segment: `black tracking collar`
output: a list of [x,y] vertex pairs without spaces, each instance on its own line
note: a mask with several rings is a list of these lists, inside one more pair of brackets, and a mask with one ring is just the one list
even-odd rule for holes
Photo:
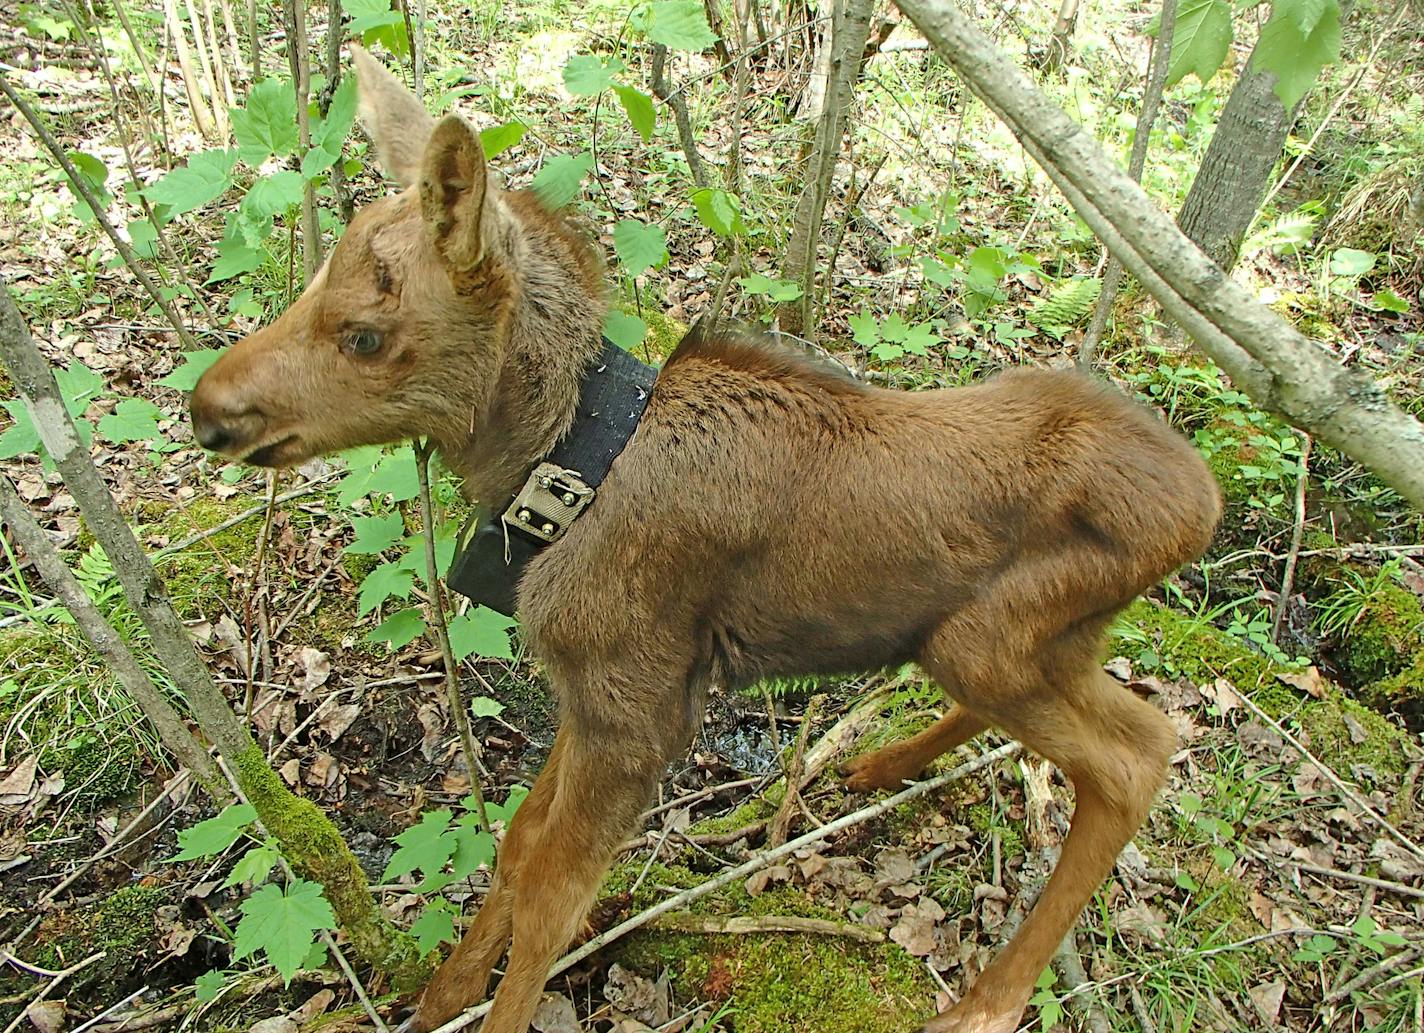
[[646,407],[658,371],[605,339],[603,350],[582,379],[574,422],[566,435],[531,472],[519,492],[497,509],[480,511],[476,528],[453,562],[446,579],[448,586],[473,601],[512,617],[516,604],[516,589],[526,566],[543,548],[559,539],[578,515],[594,500],[596,490],[636,429]]

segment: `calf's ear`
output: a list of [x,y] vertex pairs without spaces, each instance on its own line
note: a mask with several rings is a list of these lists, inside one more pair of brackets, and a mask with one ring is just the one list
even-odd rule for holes
[[417,181],[424,152],[435,122],[416,96],[379,61],[358,45],[351,44],[350,49],[357,77],[359,108],[363,125],[374,143],[380,160],[387,173],[404,189]]
[[482,144],[478,133],[460,117],[452,114],[445,117],[436,125],[427,145],[420,172],[419,187],[422,215],[431,239],[440,255],[452,272],[465,271],[478,264],[483,256],[482,222],[485,218],[488,178]]

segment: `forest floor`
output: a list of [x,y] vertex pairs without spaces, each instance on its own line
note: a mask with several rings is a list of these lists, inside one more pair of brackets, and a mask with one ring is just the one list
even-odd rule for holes
[[[1366,471],[1261,413],[1157,319],[1150,299],[1130,289],[1116,306],[1099,369],[1195,440],[1221,481],[1228,512],[1210,552],[1130,608],[1113,628],[1107,670],[1169,715],[1181,738],[1167,787],[1036,992],[1023,1028],[1145,1031],[1277,1029],[1389,1033],[1424,1030],[1424,578],[1419,515]],[[192,442],[183,391],[159,382],[185,364],[178,342],[90,222],[79,218],[59,172],[16,113],[4,108],[0,139],[0,271],[50,360],[97,373],[83,413],[100,422],[133,397],[157,406],[152,434],[96,436],[94,459],[162,574],[201,651],[286,782],[333,816],[375,883],[423,812],[463,806],[471,787],[443,695],[440,656],[423,637],[394,648],[369,636],[396,607],[364,611],[358,595],[380,557],[353,552],[353,518],[402,511],[381,455],[315,460],[277,478],[215,461]],[[289,985],[254,958],[233,961],[232,931],[245,896],[237,846],[208,861],[171,863],[179,833],[215,811],[184,777],[8,539],[0,605],[0,1028],[282,1030],[372,1028],[334,965],[304,968]],[[1072,790],[1053,767],[1022,753],[823,840],[606,949],[552,982],[535,1028],[555,1031],[905,1032],[959,996],[1020,921],[1051,867],[1071,815]],[[1070,365],[1093,299],[1073,286],[1102,272],[1098,245],[993,119],[931,55],[911,47],[868,61],[827,220],[829,279],[817,341],[858,375],[907,390],[967,383],[1016,364]],[[609,877],[591,921],[593,934],[755,855],[783,807],[794,837],[874,802],[843,787],[836,764],[927,725],[944,707],[940,691],[912,667],[858,678],[806,679],[711,695],[706,723]],[[1371,217],[1400,168],[1424,165],[1424,137],[1417,30],[1409,26],[1370,63],[1333,70],[1302,124],[1314,129],[1350,73],[1364,78],[1247,245],[1238,275],[1285,315],[1381,381],[1412,412],[1424,410],[1419,254]],[[520,119],[534,128],[494,163],[518,187],[552,154],[589,145],[593,99],[568,95],[559,73],[570,55],[621,48],[621,16],[550,3],[471,9],[433,3],[426,32],[431,94],[486,127]],[[616,274],[619,305],[649,323],[648,355],[660,359],[715,294],[729,249],[687,202],[687,166],[666,110],[649,147],[603,101],[595,173],[580,206],[611,256],[613,223],[630,213],[666,229],[668,261],[634,279]],[[765,323],[800,179],[787,174],[802,135],[791,116],[810,56],[783,43],[752,63],[740,132],[726,115],[733,86],[712,56],[676,57],[699,149],[720,168],[740,151],[743,274],[727,296],[736,318]],[[68,147],[113,168],[111,213],[134,219],[117,128],[156,116],[121,45],[121,121],[93,52],[61,9],[0,0],[0,60]],[[281,228],[265,244],[264,263],[234,279],[205,285],[233,192],[185,218],[162,265],[204,347],[223,347],[281,311],[300,267]],[[462,662],[494,801],[533,781],[555,733],[555,709],[516,632],[513,658]],[[1092,7],[1068,67],[1043,85],[1117,154],[1125,154],[1145,57],[1148,16]],[[145,637],[62,482],[32,454],[0,461],[109,618],[139,646]],[[1167,209],[1178,206],[1231,83],[1226,73],[1206,88],[1187,81],[1170,91],[1145,183]],[[145,184],[203,147],[175,65],[164,69],[161,148],[144,141],[133,157]],[[487,869],[430,894],[406,873],[377,887],[388,915],[408,926],[440,897],[472,913],[488,880]],[[1052,12],[1008,7],[996,28],[1006,49],[1042,39]],[[347,147],[358,203],[385,190],[358,132]],[[1000,266],[989,282],[933,274],[983,247]],[[896,347],[891,315],[934,333],[924,356]],[[784,771],[801,741],[818,765],[788,802]],[[263,25],[267,69],[286,69],[279,26]],[[1002,743],[993,732],[938,763],[944,771]],[[447,476],[437,496],[452,526],[465,512]],[[1365,274],[1337,265],[1341,248],[1377,259]],[[368,988],[393,1020],[400,1004],[378,980]],[[268,513],[268,491],[292,496]]]

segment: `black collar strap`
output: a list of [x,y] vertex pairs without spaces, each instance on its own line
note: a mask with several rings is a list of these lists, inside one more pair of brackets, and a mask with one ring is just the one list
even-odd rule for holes
[[525,567],[544,547],[557,541],[596,496],[596,490],[636,429],[646,407],[658,371],[605,339],[603,350],[582,379],[574,422],[566,435],[530,473],[522,488],[498,510],[480,512],[475,531],[456,557],[446,578],[448,586],[479,604],[512,616],[515,610],[517,586]]

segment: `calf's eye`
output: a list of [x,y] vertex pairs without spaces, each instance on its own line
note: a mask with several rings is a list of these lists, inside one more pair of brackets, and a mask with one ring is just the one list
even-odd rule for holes
[[380,334],[372,330],[360,330],[349,335],[347,339],[347,349],[351,354],[370,356],[380,350],[383,342]]

